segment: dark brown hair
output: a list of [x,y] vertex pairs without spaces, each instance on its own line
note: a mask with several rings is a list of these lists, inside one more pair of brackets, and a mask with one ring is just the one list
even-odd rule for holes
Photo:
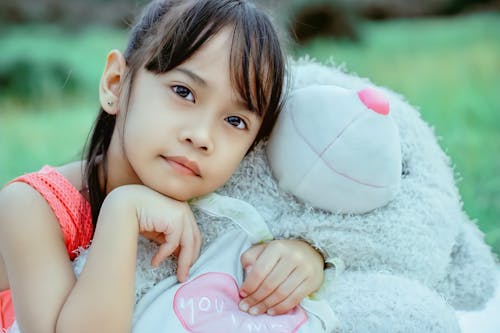
[[[268,16],[244,0],[158,0],[149,4],[133,29],[124,55],[127,65],[121,88],[121,108],[127,108],[134,77],[138,70],[142,68],[157,74],[164,73],[176,67],[188,59],[213,36],[226,26],[234,29],[230,55],[230,69],[232,84],[250,109],[263,118],[263,122],[253,145],[269,135],[282,106],[285,75],[285,58],[276,32]],[[104,181],[106,185],[106,153],[109,147],[115,124],[115,116],[107,114],[101,107],[86,147],[86,163],[84,177],[88,189],[94,227],[105,195],[105,189],[101,188],[99,178],[99,162],[104,169]]]

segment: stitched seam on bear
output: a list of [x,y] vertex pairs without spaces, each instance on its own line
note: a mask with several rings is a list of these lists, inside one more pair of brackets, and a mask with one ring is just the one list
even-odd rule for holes
[[[360,118],[366,114],[365,112],[361,112],[360,114],[353,118],[353,120],[346,125],[332,142],[327,145],[327,147],[320,152],[317,150],[315,148],[302,132],[300,131],[296,121],[295,115],[292,112],[291,117],[292,123],[294,127],[296,132],[313,151],[318,155],[318,159],[324,162],[327,167],[333,172],[343,177],[353,181],[359,184],[375,188],[387,188],[390,186],[379,185],[368,183],[362,181],[345,174],[339,171],[332,165],[327,161],[323,158],[324,154],[337,140],[350,126]],[[310,169],[302,178],[301,182],[296,185],[300,186],[307,176],[311,171]]]

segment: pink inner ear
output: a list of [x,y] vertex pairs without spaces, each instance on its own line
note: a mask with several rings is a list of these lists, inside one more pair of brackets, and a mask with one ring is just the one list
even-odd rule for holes
[[380,114],[385,115],[389,114],[389,102],[382,93],[374,89],[370,88],[366,88],[358,91],[358,96],[365,106],[366,105],[369,109]]

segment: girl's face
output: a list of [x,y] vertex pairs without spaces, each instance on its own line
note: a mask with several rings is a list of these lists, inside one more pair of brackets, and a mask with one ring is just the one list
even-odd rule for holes
[[116,125],[108,154],[108,190],[120,185],[134,183],[141,183],[165,195],[180,200],[186,200],[211,192],[224,184],[244,157],[258,133],[262,120],[255,112],[251,112],[232,87],[229,69],[229,58],[232,34],[227,28],[216,35],[188,60],[172,70],[163,74],[157,75],[143,69],[136,73],[127,114],[118,112]]

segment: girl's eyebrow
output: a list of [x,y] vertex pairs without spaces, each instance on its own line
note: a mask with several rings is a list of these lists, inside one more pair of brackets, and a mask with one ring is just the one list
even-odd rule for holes
[[188,69],[181,67],[177,67],[172,70],[177,71],[178,71],[186,75],[192,79],[192,80],[201,85],[205,87],[208,85],[206,81],[201,77],[195,73]]
[[[173,71],[177,71],[182,73],[190,78],[197,83],[203,86],[203,87],[207,87],[208,83],[201,77],[197,74],[190,70],[186,68],[181,67],[177,67],[171,70]],[[244,110],[248,110],[249,112],[254,113],[253,111],[249,110],[248,109],[248,105],[243,100],[239,99],[233,102],[239,108]]]

